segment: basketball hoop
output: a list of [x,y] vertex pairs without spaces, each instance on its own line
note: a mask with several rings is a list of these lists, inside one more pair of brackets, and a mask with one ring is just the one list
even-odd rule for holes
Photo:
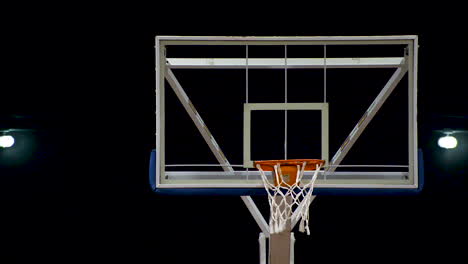
[[[265,188],[268,194],[268,198],[270,206],[270,232],[273,234],[283,232],[291,225],[291,221],[301,220],[299,230],[301,232],[307,231],[308,236],[310,232],[308,225],[309,217],[309,206],[312,200],[312,194],[316,178],[320,169],[324,164],[325,160],[309,159],[292,159],[288,160],[277,160],[257,161],[253,162],[260,172]],[[307,183],[301,183],[305,170],[314,170],[315,172],[311,180]],[[272,183],[266,176],[265,171],[272,171]]]

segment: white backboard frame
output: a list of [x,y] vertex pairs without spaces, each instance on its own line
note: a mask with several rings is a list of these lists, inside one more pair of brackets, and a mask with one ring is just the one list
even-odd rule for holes
[[[368,59],[364,58],[341,58],[333,60],[321,58],[286,60],[288,67],[307,68],[333,67],[338,68],[397,68],[395,73],[384,88],[379,96],[369,108],[358,123],[340,149],[334,156],[331,165],[343,158],[339,155],[345,155],[354,142],[404,74],[408,74],[408,174],[400,181],[381,181],[374,183],[364,180],[357,180],[353,183],[338,183],[332,179],[317,181],[316,188],[418,188],[417,125],[417,86],[418,36],[367,36],[291,37],[196,37],[174,36],[156,36],[156,147],[158,154],[156,160],[156,188],[263,188],[263,183],[245,180],[232,181],[214,177],[212,181],[203,181],[199,179],[205,172],[195,173],[193,180],[179,184],[177,180],[171,180],[177,173],[166,173],[165,166],[165,132],[164,128],[165,112],[164,80],[171,77],[171,69],[184,68],[238,68],[245,67],[247,60],[243,59],[207,58],[187,59],[165,58],[165,47],[172,45],[407,45],[407,54],[401,58],[388,57]],[[186,110],[193,115],[192,120],[198,124],[199,129],[223,168],[225,172],[218,174],[236,174],[223,154],[220,147],[209,133],[201,118],[187,97],[185,101]],[[271,59],[249,59],[249,63],[258,68],[284,68],[285,60]],[[335,167],[330,166],[324,174],[333,173]],[[179,98],[183,103],[183,92]],[[184,91],[179,83],[179,91]],[[172,80],[172,84],[177,84],[176,80]]]

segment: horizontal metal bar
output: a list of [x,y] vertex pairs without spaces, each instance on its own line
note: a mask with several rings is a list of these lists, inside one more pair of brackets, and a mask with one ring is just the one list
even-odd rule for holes
[[235,165],[231,164],[227,165],[217,164],[167,164],[166,167],[242,167],[243,169],[244,165]]
[[[256,171],[242,171],[226,172],[218,171],[220,172],[206,171],[166,171],[166,180],[254,180],[252,181],[261,180],[260,172],[255,170]],[[408,176],[408,172],[341,172],[325,173],[324,171],[320,171],[317,179],[323,179],[327,176],[327,180],[340,179],[404,179]],[[303,178],[305,180],[310,180],[315,172],[313,171],[305,171]],[[267,178],[271,178],[271,172],[265,171]]]
[[[317,188],[331,189],[335,188],[352,189],[415,189],[419,186],[412,184],[405,184],[398,180],[395,184],[391,183],[384,183],[380,184],[376,183],[371,184],[367,183],[363,184],[336,183],[316,183],[314,186]],[[195,188],[242,188],[246,189],[253,188],[264,188],[263,183],[227,183],[223,184],[215,183],[211,184],[207,183],[185,183],[181,184],[167,183],[163,183],[158,185],[157,184],[157,188],[169,188],[167,189],[176,188],[186,189]]]
[[391,36],[157,36],[156,38],[159,40],[199,40],[208,41],[215,40],[230,41],[234,40],[251,41],[259,41],[263,40],[274,41],[288,41],[309,40],[307,41],[315,40],[319,41],[328,40],[332,40],[336,41],[341,40],[400,40],[413,40],[418,37],[415,35],[395,35]]
[[327,109],[328,107],[328,103],[245,103],[244,106],[245,110],[251,110],[249,111],[256,110],[320,110]]
[[161,46],[179,45],[204,46],[212,45],[215,46],[225,46],[232,45],[230,46],[241,45],[257,45],[262,46],[275,45],[282,46],[286,45],[290,46],[297,45],[330,45],[328,46],[337,45],[411,45],[414,40],[350,40],[346,41],[342,40],[322,40],[324,41],[316,40],[309,41],[305,40],[285,41],[277,40],[279,41],[264,41],[260,40],[256,41],[224,41],[220,40],[208,41],[171,40],[170,40],[160,41]]
[[410,44],[418,37],[413,35],[404,35],[402,36],[327,36],[305,37],[239,37],[217,36],[156,36],[156,40],[161,45],[247,45],[245,44],[252,45],[356,45],[379,44],[387,45],[400,44]]
[[346,168],[361,167],[365,167],[374,168],[378,167],[387,168],[407,168],[410,166],[408,165],[332,165],[328,166],[324,166],[324,168],[329,167],[337,167]]
[[[233,165],[233,164],[228,165],[214,164],[167,164],[166,167],[244,167],[244,165],[240,164]],[[358,167],[366,167],[373,168],[377,167],[388,168],[407,168],[410,166],[406,165],[333,165],[329,166],[324,166],[321,168],[334,167],[340,167],[344,168],[349,167],[347,168]]]
[[325,63],[325,58],[288,58],[285,64],[285,59],[277,58],[249,58],[248,61],[243,58],[167,58],[168,66],[173,69],[244,69],[248,66],[249,69],[282,69],[286,68],[291,69],[313,68],[322,69],[326,65],[327,69],[340,68],[394,68],[402,66],[404,63],[404,58],[400,57],[383,57],[379,58],[373,57],[375,58],[327,58]]

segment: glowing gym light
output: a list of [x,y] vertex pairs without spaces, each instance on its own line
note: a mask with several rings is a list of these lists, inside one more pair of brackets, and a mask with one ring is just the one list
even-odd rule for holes
[[452,149],[456,147],[457,145],[457,139],[454,137],[450,135],[446,135],[438,139],[438,145],[442,148],[448,149]]
[[4,136],[0,136],[0,147],[3,148],[8,148],[14,145],[15,141],[13,137],[9,135],[2,135]]

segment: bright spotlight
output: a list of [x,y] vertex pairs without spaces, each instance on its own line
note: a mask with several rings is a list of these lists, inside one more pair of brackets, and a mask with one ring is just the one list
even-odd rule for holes
[[15,142],[14,138],[12,136],[8,135],[2,135],[4,136],[0,136],[0,147],[3,148],[8,148],[13,146]]
[[452,149],[456,147],[457,145],[457,140],[455,137],[448,135],[445,136],[438,139],[438,145],[442,148],[448,149]]

